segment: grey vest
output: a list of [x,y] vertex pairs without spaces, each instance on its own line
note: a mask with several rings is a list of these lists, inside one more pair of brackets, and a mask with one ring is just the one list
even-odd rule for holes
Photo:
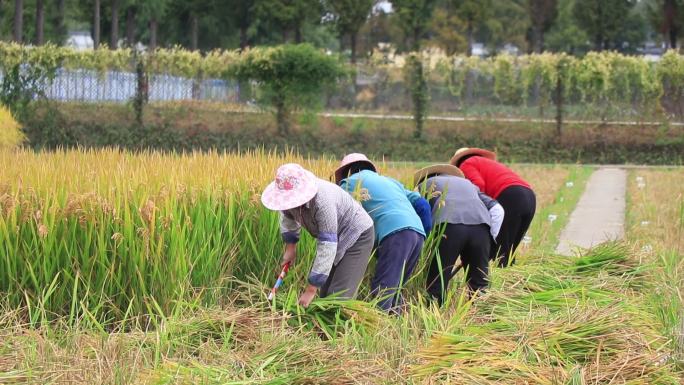
[[433,224],[445,223],[473,225],[484,224],[491,226],[491,218],[488,209],[495,205],[496,201],[484,194],[480,192],[478,188],[467,179],[453,176],[440,175],[433,177],[427,179],[421,189],[426,187],[427,196],[431,203],[433,216]]

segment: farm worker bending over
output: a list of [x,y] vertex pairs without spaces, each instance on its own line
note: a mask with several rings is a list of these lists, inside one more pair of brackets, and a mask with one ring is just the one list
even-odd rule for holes
[[373,220],[377,245],[377,260],[375,273],[371,283],[372,294],[380,298],[379,306],[386,311],[399,312],[402,301],[398,290],[410,277],[419,258],[425,238],[431,227],[431,212],[428,202],[417,193],[406,189],[401,183],[391,178],[379,175],[374,164],[364,155],[355,153],[345,156],[335,174],[335,181],[345,190],[357,198]]
[[467,285],[471,295],[478,291],[484,291],[488,285],[488,268],[491,244],[496,237],[504,219],[504,210],[499,203],[483,193],[476,186],[466,179],[457,167],[450,165],[434,165],[418,170],[414,176],[414,182],[417,188],[429,196],[432,209],[434,227],[440,226],[440,231],[444,231],[439,243],[439,257],[434,257],[428,270],[427,291],[442,305],[449,282],[454,273],[454,266],[459,255],[466,272]]
[[284,164],[278,168],[274,182],[270,183],[263,192],[261,199],[264,206],[271,210],[280,211],[281,216],[280,223],[281,233],[286,244],[282,264],[294,263],[296,256],[296,245],[300,236],[300,228],[304,227],[317,241],[316,256],[308,278],[309,284],[298,300],[305,307],[309,305],[319,290],[322,297],[338,293],[340,298],[354,298],[367,267],[374,242],[373,222],[358,202],[336,185],[317,177],[297,164]]
[[499,266],[504,267],[514,263],[514,253],[529,227],[536,211],[536,197],[529,184],[514,172],[504,165],[496,161],[496,153],[477,148],[460,148],[451,159],[450,163],[460,168],[466,178],[476,185],[482,192],[495,199],[502,205],[506,213],[501,229],[496,240],[498,247],[491,249],[491,258],[499,260]]

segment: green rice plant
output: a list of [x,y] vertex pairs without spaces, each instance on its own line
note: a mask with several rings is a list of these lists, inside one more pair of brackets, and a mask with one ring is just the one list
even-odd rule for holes
[[640,260],[634,259],[634,255],[629,248],[628,244],[618,241],[612,242],[605,242],[587,251],[575,261],[575,268],[578,273],[585,274],[596,274],[599,272],[606,272],[607,274],[619,276],[625,278],[631,277],[643,273],[648,266],[644,265]]
[[[11,301],[17,306],[29,305],[32,323],[55,316],[69,314],[74,321],[86,315],[97,323],[107,324],[132,316],[147,314],[170,314],[179,301],[193,297],[200,291],[206,304],[217,303],[231,288],[228,278],[244,280],[254,277],[263,282],[271,279],[271,271],[277,269],[282,248],[277,222],[278,215],[262,208],[257,195],[270,179],[279,164],[295,160],[316,170],[333,168],[327,161],[311,162],[287,154],[279,156],[262,153],[246,154],[242,156],[211,154],[207,155],[165,156],[153,153],[132,157],[125,153],[112,152],[68,152],[38,155],[22,152],[0,155],[17,157],[14,167],[2,170],[2,180],[21,182],[0,187],[0,291],[7,292]],[[256,182],[252,185],[238,173],[218,177],[210,170],[220,170],[223,165],[245,161],[250,164],[269,162],[268,167],[254,167],[251,171]],[[300,266],[294,273],[300,275],[313,256],[313,240],[305,236],[300,247]]]

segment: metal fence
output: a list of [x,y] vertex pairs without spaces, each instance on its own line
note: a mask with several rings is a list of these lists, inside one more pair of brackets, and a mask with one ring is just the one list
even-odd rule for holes
[[[532,93],[523,101],[518,94],[498,95],[495,89],[495,79],[490,75],[473,71],[471,78],[460,93],[456,93],[442,80],[429,79],[430,115],[499,118],[531,118],[554,119],[558,113],[552,100],[543,103]],[[378,113],[411,114],[411,97],[402,78],[380,71],[360,71],[354,82],[349,79],[328,90],[321,106],[330,111],[364,111]],[[86,102],[106,102],[125,103],[135,97],[138,80],[134,72],[109,71],[103,74],[90,70],[75,70],[59,69],[53,79],[42,83],[41,94],[52,100]],[[664,115],[669,121],[684,122],[684,95],[671,87],[666,87],[658,105],[638,99],[629,102],[611,103],[586,103],[575,93],[564,97],[562,108],[563,119],[639,121],[660,120]],[[215,79],[200,80],[162,74],[152,74],[148,82],[148,100],[152,102],[196,100],[235,103],[244,102],[248,95],[258,96],[258,87],[254,83],[241,95],[238,81]]]
[[[73,70],[59,69],[52,80],[45,80],[41,86],[44,97],[53,100],[87,102],[115,102],[124,103],[130,100],[135,96],[137,84],[136,74],[131,72],[109,71],[103,74],[90,70]],[[227,102],[237,102],[239,98],[239,88],[237,83],[216,79],[209,79],[199,80],[167,75],[151,75],[149,79],[149,98],[150,102],[161,101],[200,100]],[[0,83],[3,77],[0,72]]]
[[[490,74],[472,70],[469,79],[459,88],[453,88],[442,79],[428,78],[429,115],[444,116],[508,119],[556,119],[558,112],[555,94],[547,100],[542,99],[533,89],[523,97],[522,89],[516,88],[497,92],[495,78]],[[664,118],[672,122],[684,122],[684,92],[665,83],[663,92],[658,101],[643,98],[635,85],[630,100],[592,102],[583,99],[579,91],[571,89],[563,94],[560,104],[563,119],[578,120],[621,121],[660,121]],[[410,114],[412,110],[411,94],[403,79],[380,72],[374,73],[361,73],[356,80],[356,84],[350,81],[340,83],[329,92],[325,105],[326,109],[333,111],[345,110],[382,112],[387,113]]]

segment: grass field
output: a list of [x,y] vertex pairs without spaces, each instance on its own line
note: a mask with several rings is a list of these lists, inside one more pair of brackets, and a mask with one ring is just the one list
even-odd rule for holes
[[[406,284],[409,305],[403,317],[391,317],[377,312],[372,303],[317,299],[308,310],[294,305],[312,256],[314,242],[306,236],[300,246],[301,257],[273,305],[264,297],[275,276],[281,248],[276,215],[260,207],[258,195],[280,163],[297,160],[325,179],[335,167],[336,160],[306,160],[291,154],[246,153],[238,156],[212,153],[179,155],[137,154],[109,150],[45,153],[0,151],[0,373],[0,383],[105,384],[369,384],[373,383],[556,384],[679,384],[684,380],[684,342],[681,336],[683,301],[682,223],[681,170],[636,172],[630,178],[627,242],[606,244],[576,259],[551,254],[561,227],[575,204],[592,169],[575,166],[513,166],[533,184],[538,196],[538,213],[516,267],[493,270],[491,291],[471,303],[462,297],[462,283],[455,284],[444,307],[440,309],[423,298],[424,271],[430,253],[427,249],[414,278]],[[383,165],[383,171],[408,183],[414,166]],[[636,175],[647,180],[643,189],[636,186]],[[678,195],[679,199],[652,199]]]

